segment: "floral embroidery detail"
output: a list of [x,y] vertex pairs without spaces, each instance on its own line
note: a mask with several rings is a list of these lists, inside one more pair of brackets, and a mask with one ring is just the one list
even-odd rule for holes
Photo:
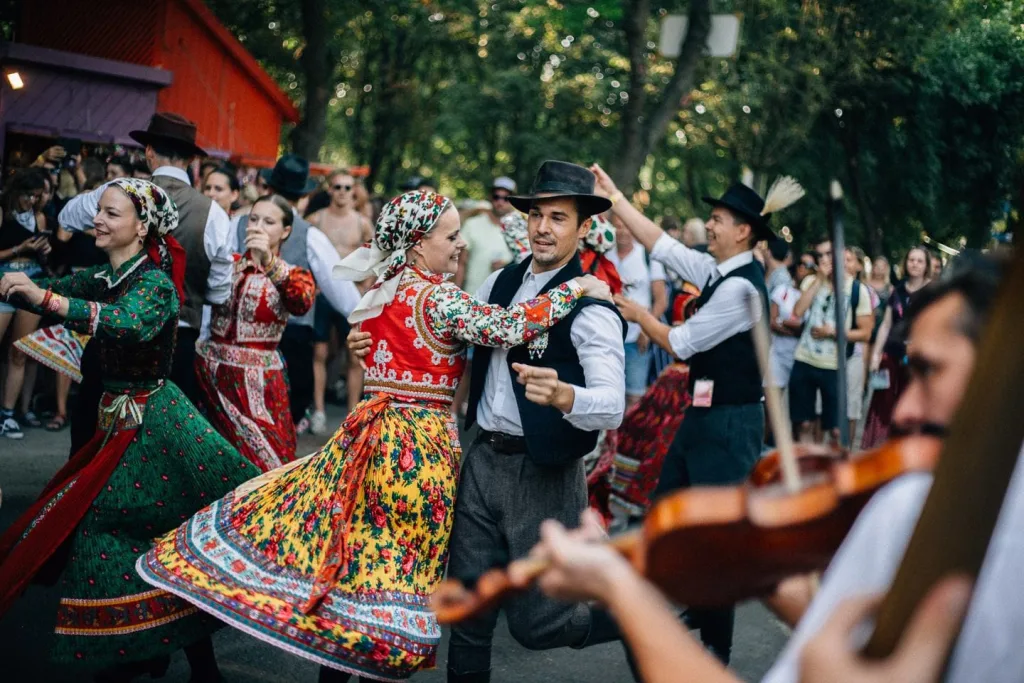
[[570,313],[578,297],[567,282],[551,290],[545,295],[505,308],[479,301],[451,283],[445,283],[430,288],[423,309],[432,329],[449,339],[488,346],[510,348],[529,341],[529,356],[536,358],[543,354],[548,342],[547,330]]

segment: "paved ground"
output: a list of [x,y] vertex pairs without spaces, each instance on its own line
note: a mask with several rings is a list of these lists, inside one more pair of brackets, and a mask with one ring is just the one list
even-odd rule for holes
[[[89,680],[78,672],[48,664],[48,652],[58,596],[56,590],[32,587],[0,622],[0,679],[6,683],[69,683]],[[631,681],[619,644],[610,644],[579,651],[565,649],[545,652],[529,652],[514,643],[503,624],[494,644],[495,683],[537,681],[548,683],[614,683]],[[0,528],[4,528],[29,505],[50,477],[66,459],[69,440],[67,431],[56,434],[31,429],[20,443],[0,438],[0,485],[3,489],[3,504],[0,510]],[[315,682],[316,666],[226,627],[213,637],[221,667],[230,683],[258,683]],[[746,681],[759,681],[786,640],[787,630],[758,604],[750,604],[739,609],[733,659],[734,668]],[[188,680],[188,668],[182,655],[178,654],[164,682],[183,683]],[[442,683],[446,645],[442,644],[438,659],[439,669],[422,673],[413,679],[425,683]],[[309,436],[300,438],[300,453],[313,452],[322,440]],[[337,408],[329,412],[329,423],[340,424],[341,412]]]

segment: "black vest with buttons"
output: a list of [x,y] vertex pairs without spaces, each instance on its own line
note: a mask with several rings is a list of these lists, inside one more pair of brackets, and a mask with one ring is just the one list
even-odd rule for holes
[[[763,399],[762,379],[751,332],[745,331],[728,338],[711,349],[693,355],[689,361],[690,369],[689,373],[691,393],[696,381],[705,379],[714,381],[712,407],[722,405],[739,405],[759,402]],[[708,303],[715,291],[729,278],[741,278],[750,282],[761,297],[763,316],[769,315],[769,311],[764,268],[754,259],[749,263],[734,270],[703,289],[695,304],[698,310]]]
[[[566,317],[548,331],[548,346],[540,358],[530,358],[527,344],[510,349],[507,358],[513,389],[525,438],[528,458],[536,464],[546,466],[558,466],[567,464],[582,457],[595,448],[599,433],[584,431],[573,427],[556,407],[538,405],[526,399],[524,386],[519,383],[511,366],[516,363],[555,369],[561,381],[579,386],[586,386],[583,369],[571,338],[572,321],[586,306],[597,305],[613,310],[620,322],[624,340],[626,328],[625,322],[611,303],[583,297]],[[489,347],[475,346],[465,429],[475,424],[493,349]],[[488,302],[507,308],[522,285],[532,259],[527,257],[521,264],[507,266],[497,275]],[[545,293],[572,279],[583,274],[578,255],[554,275],[540,293]]]

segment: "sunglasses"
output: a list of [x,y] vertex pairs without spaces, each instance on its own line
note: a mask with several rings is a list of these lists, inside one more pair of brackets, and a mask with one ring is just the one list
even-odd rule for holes
[[493,201],[507,201],[510,195],[506,194],[495,193],[491,195]]
[[337,184],[332,186],[332,189],[336,191],[342,190],[349,191],[353,189],[353,185],[345,185]]

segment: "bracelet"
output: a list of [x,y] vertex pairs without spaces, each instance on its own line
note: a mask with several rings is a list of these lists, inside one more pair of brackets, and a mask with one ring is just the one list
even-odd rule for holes
[[48,303],[46,307],[47,312],[55,314],[59,312],[64,297],[58,294],[53,294]]
[[49,307],[53,294],[52,290],[47,289],[44,294],[44,297],[39,307],[46,312],[49,308]]
[[619,200],[621,200],[624,196],[621,191],[617,191],[609,197],[613,207]]
[[584,289],[579,283],[577,279],[574,278],[567,283],[569,286],[572,294],[577,298],[582,298],[584,294]]

